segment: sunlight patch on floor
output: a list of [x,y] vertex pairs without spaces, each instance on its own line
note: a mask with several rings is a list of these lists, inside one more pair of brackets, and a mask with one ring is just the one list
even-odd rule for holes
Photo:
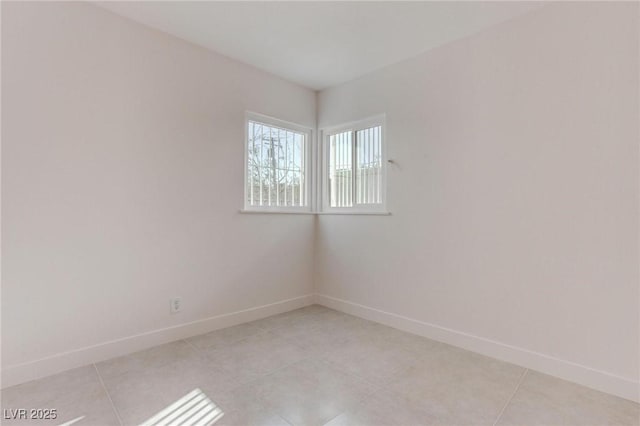
[[219,420],[225,414],[220,408],[199,389],[195,389],[141,424],[140,426],[207,426],[212,424]]
[[70,426],[85,418],[85,416],[80,416],[76,418],[64,423],[58,426]]

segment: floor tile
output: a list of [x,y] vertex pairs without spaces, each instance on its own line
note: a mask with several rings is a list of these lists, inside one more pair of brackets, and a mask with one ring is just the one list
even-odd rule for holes
[[140,369],[160,367],[169,363],[187,359],[196,353],[195,349],[184,341],[181,340],[158,346],[152,348],[102,362],[96,364],[99,372],[103,379],[107,379],[122,374],[135,371],[139,371]]
[[414,355],[393,342],[387,342],[383,340],[371,339],[359,339],[345,341],[338,345],[333,346],[326,353],[323,358],[327,361],[350,373],[354,374],[380,386],[385,385],[400,373],[415,365],[418,361]]
[[228,382],[234,382],[238,384],[243,384],[308,357],[309,352],[285,339],[270,332],[264,332],[215,350],[205,352],[205,359],[210,372],[214,373]]
[[634,425],[640,425],[640,405],[631,401],[626,400],[543,374],[529,371],[510,403],[506,408],[498,423],[500,425],[573,425],[577,426]]
[[1,390],[3,418],[6,410],[27,409],[27,415],[30,409],[56,409],[56,418],[48,420],[19,419],[13,420],[3,419],[2,425],[27,425],[31,424],[54,425],[59,425],[72,420],[78,420],[73,424],[82,425],[119,425],[116,414],[93,366],[89,365],[71,370],[52,376]]
[[411,353],[418,358],[430,354],[435,351],[445,349],[448,345],[417,335],[406,332],[376,323],[372,323],[368,329],[369,334],[375,339],[383,341],[390,344],[393,344]]
[[261,333],[263,330],[256,325],[251,323],[247,323],[213,331],[209,333],[184,339],[189,343],[198,348],[219,348],[229,344],[234,343],[245,338]]
[[290,423],[294,425],[303,425],[310,426],[323,424],[355,405],[378,389],[373,385],[361,379],[342,371],[331,365],[320,360],[310,359],[299,362],[247,385],[247,392],[254,395]]
[[265,330],[276,332],[285,336],[294,334],[315,328],[322,325],[327,316],[328,309],[315,305],[284,313],[269,317],[264,319],[251,322],[250,324],[257,326]]
[[[640,425],[640,409],[638,404],[538,373],[528,372],[524,377],[522,368],[366,320],[318,306],[312,306],[153,348],[2,390],[2,409],[56,408],[58,419],[36,423],[57,425],[76,420],[77,425],[117,425],[119,416],[125,426],[138,425],[147,420],[180,418],[196,411],[201,418],[216,419],[216,426],[235,425],[329,425],[490,425],[507,404],[499,420],[499,425]],[[33,421],[6,421],[2,424],[14,425],[37,424]]]
[[367,335],[375,324],[373,322],[335,311],[329,311],[326,313],[322,314],[321,328],[330,331],[347,338],[349,340],[353,340],[359,338],[364,335]]
[[[278,368],[300,360],[306,354],[303,350],[267,332],[218,348],[213,347],[197,351],[184,342],[175,342],[175,345],[164,345],[154,350],[144,351],[106,364],[108,373],[103,380],[124,423],[133,425],[148,419],[191,392],[197,389],[203,390],[207,395],[214,394],[219,395],[221,391],[230,391],[247,381],[263,375]],[[237,411],[233,416],[227,416],[226,422],[233,418],[242,418]]]
[[291,343],[304,349],[310,354],[315,357],[321,356],[331,349],[344,344],[349,340],[348,333],[337,328],[333,329],[329,327],[315,327],[308,329],[303,329],[291,330],[287,333],[281,333],[280,330],[273,331]]
[[523,368],[474,353],[451,347],[446,348],[424,356],[415,366],[399,374],[397,379],[393,380],[387,388],[415,403],[422,403],[424,408],[435,417],[447,424],[459,424],[492,425],[500,412],[515,390],[524,372]]
[[[104,383],[122,420],[125,425],[135,425],[153,416],[190,392],[208,385],[212,381],[210,371],[200,357],[192,355],[185,359],[181,358],[159,365],[142,366],[124,373],[104,378]],[[220,387],[232,387],[230,383],[220,383]]]
[[210,425],[220,420],[224,415],[223,410],[207,395],[199,388],[195,388],[166,406],[151,417],[139,424],[142,426],[171,426],[184,425],[201,426]]
[[217,426],[285,426],[290,426],[288,422],[287,422],[279,416],[271,413],[267,413],[258,407],[251,407],[242,410],[227,412],[219,421],[214,424]]
[[262,426],[290,426],[288,423],[271,409],[263,404],[257,397],[249,392],[243,387],[237,388],[233,390],[223,391],[218,390],[208,391],[205,386],[204,392],[221,408],[223,415],[215,424],[217,426],[245,426],[249,425]]
[[334,311],[329,310],[315,315],[312,321],[304,322],[292,326],[274,329],[273,332],[306,349],[316,357],[321,356],[334,348],[339,347],[349,342],[359,341],[369,332],[372,322]]
[[442,423],[433,415],[424,409],[421,403],[413,403],[406,399],[394,394],[381,390],[361,401],[358,405],[328,422],[326,426],[395,426],[400,425],[413,426],[422,425],[426,426],[431,425],[441,425]]

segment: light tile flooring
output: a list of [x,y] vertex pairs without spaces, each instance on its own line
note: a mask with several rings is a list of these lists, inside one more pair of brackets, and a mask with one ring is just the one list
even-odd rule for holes
[[2,393],[3,414],[5,409],[56,408],[59,416],[55,421],[4,421],[3,424],[137,425],[151,419],[147,424],[197,424],[201,420],[215,421],[215,425],[521,425],[639,425],[640,410],[637,404],[516,366],[314,305],[309,307],[179,341],[6,389]]

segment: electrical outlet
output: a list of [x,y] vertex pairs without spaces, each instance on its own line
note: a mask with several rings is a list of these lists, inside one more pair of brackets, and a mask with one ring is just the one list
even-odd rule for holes
[[178,297],[170,299],[170,313],[173,314],[180,312],[182,307],[181,300],[181,298]]

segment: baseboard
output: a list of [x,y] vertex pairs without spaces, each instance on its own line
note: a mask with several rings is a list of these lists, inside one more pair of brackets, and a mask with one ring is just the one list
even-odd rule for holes
[[77,349],[29,362],[7,366],[1,372],[3,388],[26,382],[78,367],[149,348],[158,345],[227,327],[251,321],[303,307],[312,304],[314,300],[313,294],[298,297],[247,309],[148,332]]
[[626,378],[561,359],[476,336],[380,310],[352,302],[317,293],[314,299],[316,303],[343,312],[452,345],[550,375],[604,392],[640,403],[640,383]]

